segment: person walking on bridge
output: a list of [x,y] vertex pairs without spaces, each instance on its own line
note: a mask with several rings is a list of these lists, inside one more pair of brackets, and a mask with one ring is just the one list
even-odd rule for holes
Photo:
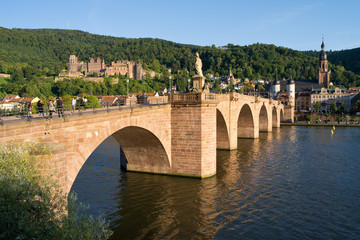
[[64,111],[63,104],[62,100],[58,97],[56,100],[56,105],[58,112],[58,117],[64,117]]
[[37,103],[37,107],[39,115],[39,117],[43,116],[44,118],[44,108],[43,110],[44,102],[43,104],[42,100],[39,100]]
[[49,118],[52,118],[52,115],[55,111],[55,107],[52,100],[50,100],[47,105],[48,105],[49,114]]
[[71,114],[75,114],[76,106],[76,101],[74,97],[73,97],[71,101]]

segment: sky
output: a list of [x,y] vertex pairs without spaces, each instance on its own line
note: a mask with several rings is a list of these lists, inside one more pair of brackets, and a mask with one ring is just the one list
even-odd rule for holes
[[223,46],[229,43],[242,46],[257,43],[272,44],[298,50],[320,50],[321,41],[324,36],[326,50],[339,50],[356,48],[360,47],[360,0],[345,0],[341,1],[329,0],[217,0],[183,0],[179,1],[171,0],[62,0],[13,0],[9,1],[1,0],[0,27],[11,28],[48,28],[81,30],[89,33],[119,37],[134,38],[142,38],[146,37],[162,39],[180,43],[204,46]]

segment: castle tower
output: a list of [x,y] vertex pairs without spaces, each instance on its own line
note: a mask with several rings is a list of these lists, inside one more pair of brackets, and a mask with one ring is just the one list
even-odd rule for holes
[[78,70],[78,59],[76,55],[70,55],[69,59],[68,68],[68,72],[71,73],[76,73]]
[[138,62],[135,64],[134,71],[134,79],[138,80],[142,80],[142,67],[140,62]]
[[325,47],[324,40],[322,40],[321,49],[322,49],[319,56],[319,76],[318,83],[323,85],[325,88],[329,88],[330,78],[330,73],[328,68],[328,64],[327,55],[325,51]]

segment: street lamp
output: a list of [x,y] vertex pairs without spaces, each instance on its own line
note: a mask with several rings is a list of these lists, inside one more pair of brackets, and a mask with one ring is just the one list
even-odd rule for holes
[[170,74],[169,79],[169,92],[170,94],[172,89],[171,82],[172,76]]
[[192,80],[188,79],[187,78],[188,84],[188,93],[190,90],[190,81]]
[[129,89],[128,82],[129,84],[129,79],[126,79],[127,85],[127,95],[129,95]]

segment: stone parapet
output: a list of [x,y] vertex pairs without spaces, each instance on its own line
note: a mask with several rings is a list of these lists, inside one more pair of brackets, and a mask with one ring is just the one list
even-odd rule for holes
[[219,99],[218,101],[217,98],[218,94],[210,93],[186,93],[182,94],[171,94],[170,97],[170,103],[173,104],[215,104],[219,103]]

